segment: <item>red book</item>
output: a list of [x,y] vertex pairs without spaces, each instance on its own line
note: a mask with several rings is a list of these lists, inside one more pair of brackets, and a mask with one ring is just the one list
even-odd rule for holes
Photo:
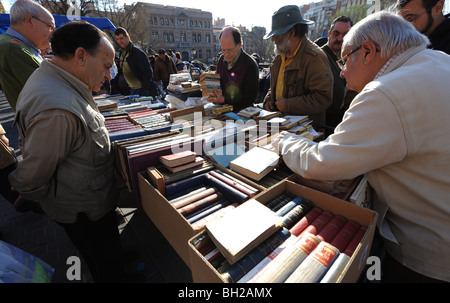
[[318,238],[322,241],[324,241],[330,243],[332,240],[336,235],[342,228],[347,221],[347,219],[342,216],[338,215],[337,215],[332,218],[322,230],[317,234]]
[[367,228],[368,227],[362,226],[353,238],[352,240],[346,248],[344,252],[344,254],[348,255],[350,258],[354,252],[359,244],[361,240],[364,236],[366,232]]
[[299,236],[305,228],[309,226],[322,212],[321,208],[315,207],[312,209],[301,219],[290,229],[291,234],[297,236]]
[[201,208],[205,207],[210,204],[219,199],[222,198],[222,193],[218,192],[214,194],[206,197],[190,204],[183,207],[179,209],[178,210],[180,214],[185,216],[186,215],[200,209]]
[[345,249],[352,239],[356,233],[360,228],[360,224],[354,221],[348,221],[330,243],[331,244],[338,249],[342,253],[343,253]]
[[310,233],[316,235],[322,230],[325,226],[334,216],[331,212],[327,211],[323,211],[307,228],[303,230],[303,232],[299,235],[301,235],[305,233]]
[[207,189],[198,193],[191,195],[180,200],[171,204],[177,209],[181,208],[187,205],[204,198],[213,194],[217,192],[217,189],[215,188],[211,188]]

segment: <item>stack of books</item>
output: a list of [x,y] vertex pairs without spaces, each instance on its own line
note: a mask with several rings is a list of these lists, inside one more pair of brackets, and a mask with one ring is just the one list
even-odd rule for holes
[[[316,206],[310,201],[286,191],[269,201],[264,206],[282,220],[281,227],[278,220],[273,221],[266,219],[271,216],[252,216],[265,222],[253,223],[249,229],[258,226],[266,226],[260,229],[258,235],[263,234],[267,229],[272,231],[259,238],[253,235],[246,239],[239,242],[236,233],[232,239],[226,239],[220,245],[216,245],[217,239],[208,228],[209,224],[214,227],[238,214],[239,207],[222,217],[219,221],[215,221],[206,225],[206,229],[213,245],[201,253],[227,282],[250,283],[323,283],[336,282],[362,239],[367,231],[367,227],[339,215],[335,215]],[[240,243],[252,243],[245,245],[245,254],[237,259],[230,259],[231,250],[227,249]],[[220,225],[222,231],[230,228],[231,223]],[[242,228],[240,237],[246,238]],[[241,219],[233,224],[244,224]],[[255,213],[259,206],[255,205],[253,209]],[[236,242],[231,244],[226,242]]]
[[261,112],[261,108],[255,107],[247,107],[238,112],[237,115],[248,119],[252,118],[256,116]]
[[118,108],[118,104],[117,101],[113,100],[105,99],[99,99],[95,101],[100,112],[101,111],[108,111],[113,110]]
[[106,117],[105,120],[105,126],[109,133],[110,134],[125,132],[127,132],[135,130],[142,130],[142,126],[138,124],[134,123],[126,116],[119,116],[115,117]]
[[198,91],[202,90],[200,84],[196,83],[186,82],[184,82],[178,85],[174,84],[169,84],[167,88],[169,90],[179,94]]
[[265,149],[261,147],[256,146],[251,149],[242,155],[231,161],[229,165],[231,169],[237,172],[254,180],[259,181],[272,170],[277,166],[280,156],[276,152]]
[[220,74],[213,73],[209,72],[205,73],[201,73],[199,81],[201,88],[203,97],[208,97],[208,101],[213,101],[215,98],[215,92],[222,94],[222,92],[220,82]]
[[241,204],[257,194],[259,190],[244,182],[218,169],[214,169],[206,172],[165,186],[165,195],[168,201],[191,225],[193,229],[202,229],[207,223],[220,217],[225,213]]
[[191,151],[185,151],[177,153],[161,156],[160,155],[160,160],[163,166],[170,171],[174,173],[188,169],[194,167],[202,165],[204,161],[202,157],[198,157],[195,152]]

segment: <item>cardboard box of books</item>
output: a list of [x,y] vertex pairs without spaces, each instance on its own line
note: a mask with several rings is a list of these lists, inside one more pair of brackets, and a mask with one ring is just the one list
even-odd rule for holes
[[[285,180],[256,196],[214,222],[206,224],[205,229],[189,240],[191,271],[195,283],[326,283],[357,282],[366,264],[373,240],[377,217],[376,212],[347,202],[319,191],[293,182],[289,180]],[[261,205],[266,208],[265,213],[261,209]],[[251,215],[262,212],[264,215]],[[272,212],[272,216],[267,211]]]
[[[159,170],[152,167],[138,174],[141,204],[144,211],[186,264],[189,268],[190,262],[188,240],[203,229],[206,223],[229,211],[244,201],[260,193],[264,188],[236,173],[212,163],[195,167],[188,171],[171,172],[166,168],[158,166]],[[154,177],[157,172],[160,176]],[[154,176],[149,178],[149,174]]]

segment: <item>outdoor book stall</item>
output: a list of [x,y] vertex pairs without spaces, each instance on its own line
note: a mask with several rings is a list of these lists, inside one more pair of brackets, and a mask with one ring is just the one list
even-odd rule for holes
[[[322,135],[312,128],[308,116],[283,116],[278,112],[269,112],[257,106],[250,107],[234,113],[229,105],[215,105],[207,101],[209,92],[217,88],[217,75],[204,73],[196,84],[181,75],[171,77],[170,88],[177,93],[167,95],[165,102],[137,96],[96,96],[96,101],[105,118],[116,160],[115,164],[130,191],[135,195],[138,208],[143,210],[190,269],[195,282],[305,282],[306,272],[313,271],[317,275],[307,282],[356,282],[363,268],[374,236],[376,213],[366,208],[370,202],[370,193],[365,176],[337,182],[304,180],[291,171],[271,146],[272,139],[284,130],[318,141]],[[323,278],[327,270],[331,277]],[[280,277],[273,273],[284,273]]]

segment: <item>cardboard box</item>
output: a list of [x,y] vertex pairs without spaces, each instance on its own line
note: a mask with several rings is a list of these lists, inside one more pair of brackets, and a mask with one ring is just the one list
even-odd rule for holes
[[[163,195],[148,181],[146,172],[141,172],[138,176],[142,208],[150,219],[164,236],[177,253],[189,268],[190,266],[190,257],[188,241],[196,234],[198,234],[203,229],[193,229],[189,222],[170,204],[164,195]],[[219,166],[215,165],[216,168],[246,183],[260,191],[264,191],[264,188],[236,173]]]
[[[290,181],[286,180],[253,198],[264,204],[277,196],[286,190],[298,196],[312,201],[314,205],[331,212],[336,215],[341,215],[362,225],[367,226],[367,231],[338,280],[339,283],[350,282],[356,282],[360,276],[366,264],[366,260],[370,251],[374,235],[377,218],[378,214],[370,209],[363,208],[321,192]],[[194,244],[199,240],[208,237],[205,230],[190,239],[189,243],[191,258],[191,270],[194,283],[225,283],[219,272],[212,266],[196,248]]]

